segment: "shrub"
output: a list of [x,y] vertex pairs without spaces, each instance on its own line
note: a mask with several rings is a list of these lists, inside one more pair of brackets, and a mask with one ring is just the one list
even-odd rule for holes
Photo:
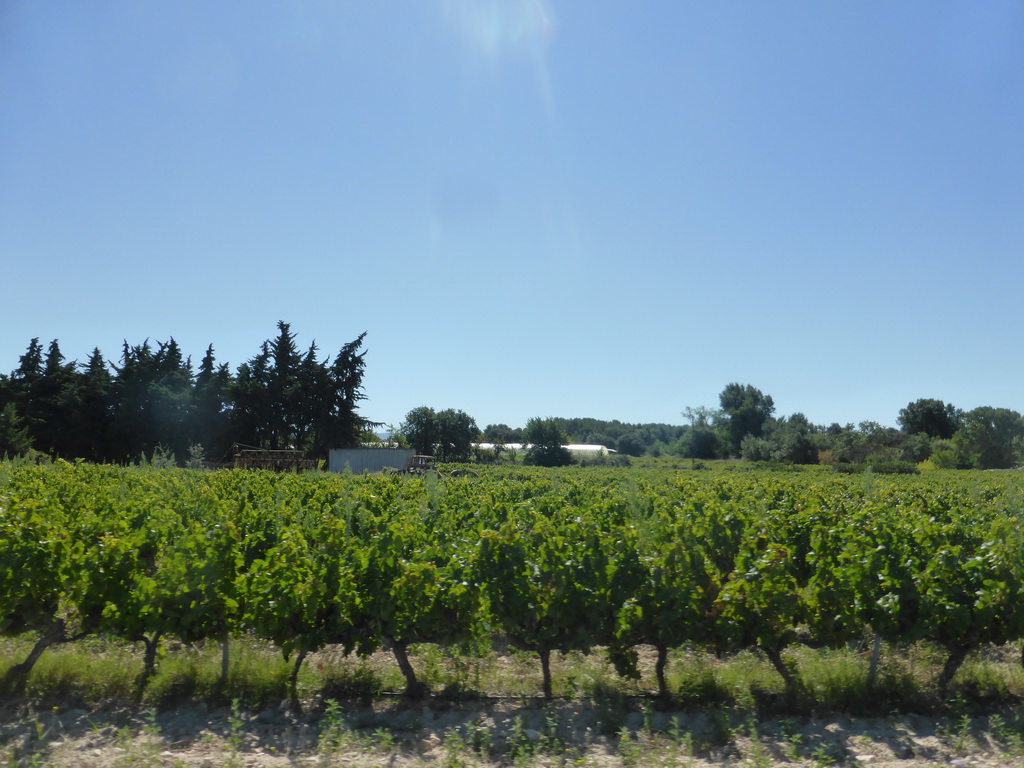
[[891,460],[869,461],[867,467],[873,472],[877,474],[886,474],[890,475],[905,474],[919,474],[919,470],[916,464],[906,461]]

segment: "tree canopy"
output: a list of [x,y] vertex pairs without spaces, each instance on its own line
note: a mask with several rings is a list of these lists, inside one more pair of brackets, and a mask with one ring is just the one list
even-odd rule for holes
[[909,434],[925,434],[930,438],[951,439],[963,423],[963,414],[952,405],[936,399],[919,399],[910,403],[904,408],[900,410],[897,421],[903,431]]
[[[196,367],[175,340],[123,344],[118,360],[110,362],[95,348],[84,364],[66,359],[56,339],[45,345],[34,337],[12,373],[0,376],[0,457],[35,451],[58,458],[120,463],[152,458],[158,450],[182,463],[227,458],[232,444],[269,449],[300,449],[313,459],[325,459],[330,449],[357,446],[379,425],[360,415],[365,367],[364,332],[342,347],[334,357],[322,357],[315,341],[302,349],[288,323],[280,321],[275,335],[233,373],[227,364],[218,362],[211,343]],[[752,385],[732,382],[719,393],[719,408],[689,407],[682,412],[685,424],[634,424],[590,418],[532,418],[524,429],[489,423],[482,436],[474,419],[459,409],[413,408],[397,433],[420,453],[437,455],[442,461],[471,461],[474,441],[532,444],[525,460],[550,467],[570,463],[573,457],[563,446],[572,443],[600,444],[626,455],[675,456],[696,459],[730,458],[799,464],[828,463],[843,468],[884,467],[913,471],[924,460],[939,468],[1008,468],[1024,462],[1024,417],[1010,409],[985,406],[965,412],[939,399],[919,398],[898,411],[899,429],[877,423],[814,425],[801,413],[776,418],[774,399]]]
[[118,362],[107,362],[96,348],[85,364],[66,361],[56,339],[44,351],[39,339],[33,339],[10,377],[0,377],[0,452],[22,453],[30,449],[56,457],[122,463],[151,457],[158,448],[171,453],[180,462],[197,455],[215,459],[224,456],[232,442],[259,448],[292,448],[306,451],[312,458],[326,458],[329,449],[356,445],[374,424],[358,414],[365,363],[362,348],[365,332],[342,348],[333,362],[319,359],[315,342],[303,353],[298,350],[289,324],[278,322],[278,336],[263,343],[259,353],[240,366],[233,377],[226,364],[218,364],[210,344],[196,371],[173,337],[168,342],[124,344]]
[[543,419],[535,417],[529,420],[523,434],[525,439],[530,445],[526,457],[526,461],[531,464],[550,467],[569,465],[572,461],[572,457],[568,449],[564,447],[567,440],[565,433],[554,418]]
[[461,410],[449,409],[438,412],[428,406],[421,406],[410,410],[398,431],[419,454],[434,455],[442,461],[467,461],[471,454],[473,442],[479,438],[479,430],[474,419]]
[[772,397],[764,394],[758,389],[750,385],[741,385],[737,383],[729,383],[719,395],[721,409],[726,421],[726,432],[731,455],[740,456],[742,440],[749,435],[756,437],[761,436],[775,409]]

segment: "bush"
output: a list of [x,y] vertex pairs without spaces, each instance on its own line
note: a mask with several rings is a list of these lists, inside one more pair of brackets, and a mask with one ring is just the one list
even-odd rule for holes
[[953,469],[961,467],[961,459],[952,440],[935,440],[932,445],[932,449],[929,459],[938,469]]
[[776,446],[770,440],[752,435],[747,435],[743,440],[741,444],[741,456],[745,461],[754,462],[766,462],[771,461],[775,458],[775,450]]
[[632,433],[620,437],[617,443],[616,447],[619,453],[638,457],[643,455],[646,451],[646,447],[642,439],[637,435]]
[[878,474],[894,475],[899,474],[919,474],[920,471],[916,465],[910,462],[891,460],[869,460],[868,462],[860,463],[838,462],[833,465],[834,471],[846,474],[855,474],[869,471]]
[[841,462],[834,462],[832,466],[835,472],[846,474],[855,474],[867,471],[867,465],[863,463]]
[[622,454],[598,454],[593,456],[582,457],[577,460],[578,465],[584,467],[590,466],[613,467],[630,467],[632,464],[630,456]]
[[869,460],[867,466],[869,470],[877,474],[899,475],[906,474],[919,474],[920,472],[916,464],[912,462],[892,460],[872,461]]

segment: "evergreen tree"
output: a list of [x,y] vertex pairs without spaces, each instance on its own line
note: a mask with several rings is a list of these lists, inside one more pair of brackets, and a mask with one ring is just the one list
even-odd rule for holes
[[315,443],[326,428],[331,416],[331,405],[333,401],[333,386],[331,374],[326,362],[320,362],[317,358],[317,345],[313,342],[299,364],[297,379],[296,396],[292,406],[295,437],[295,445],[307,451],[315,451]]
[[113,366],[115,374],[111,390],[112,397],[111,430],[112,459],[121,462],[137,459],[156,443],[152,434],[150,413],[146,389],[151,378],[152,352],[147,339],[143,344],[132,347],[124,340],[120,364]]
[[357,414],[358,404],[366,397],[361,386],[366,363],[361,349],[365,332],[343,347],[333,362],[318,360],[315,342],[304,354],[299,353],[289,325],[281,321],[276,339],[263,343],[260,353],[239,367],[234,378],[226,365],[217,365],[211,344],[195,374],[175,339],[152,346],[148,340],[134,347],[125,340],[119,364],[109,365],[96,348],[84,366],[66,361],[55,339],[45,354],[38,338],[33,339],[10,376],[0,376],[0,410],[4,415],[2,438],[8,447],[30,445],[53,456],[123,462],[150,456],[159,445],[171,450],[180,464],[187,458],[191,446],[198,443],[209,457],[224,457],[232,442],[273,449],[296,447],[318,458],[326,458],[329,448],[356,446],[368,429],[376,425]]
[[213,346],[209,345],[196,373],[192,395],[190,440],[195,444],[202,446],[205,455],[215,459],[225,457],[229,449],[231,441],[230,430],[231,376],[227,364],[216,365]]
[[73,362],[67,363],[56,339],[50,343],[44,359],[41,374],[32,393],[33,409],[36,421],[33,438],[36,449],[49,455],[70,458],[75,457],[75,449],[68,426],[72,423],[77,406],[77,365]]
[[39,411],[39,388],[43,373],[43,349],[38,338],[33,338],[25,354],[19,357],[19,365],[12,373],[9,379],[9,398],[14,404],[22,425],[28,432],[29,439],[35,443],[41,423],[41,415]]
[[233,429],[236,440],[241,443],[269,449],[294,448],[306,451],[314,458],[326,458],[330,448],[352,447],[359,444],[362,434],[375,424],[357,414],[358,403],[364,399],[362,380],[365,367],[364,352],[360,352],[365,332],[343,347],[331,365],[317,359],[317,346],[313,343],[304,356],[298,352],[290,326],[282,321],[278,323],[279,334],[274,341],[265,342],[259,355],[241,366],[231,388],[233,407]]
[[245,445],[262,448],[269,447],[269,438],[272,418],[270,404],[270,353],[269,342],[264,342],[258,355],[240,366],[233,381],[229,386],[232,404],[230,420],[232,441]]
[[99,349],[94,348],[87,362],[77,377],[76,399],[74,411],[68,426],[70,455],[96,462],[112,460],[109,439],[111,419],[111,393],[112,377],[108,366]]
[[334,384],[331,418],[327,422],[324,435],[326,448],[347,448],[357,446],[366,431],[380,426],[380,423],[370,421],[358,414],[359,404],[366,399],[362,383],[365,371],[365,351],[360,352],[366,335],[365,331],[356,338],[343,346],[334,360],[331,370]]
[[170,450],[180,464],[187,457],[192,428],[192,402],[193,376],[190,359],[184,357],[177,343],[172,337],[167,343],[159,343],[153,358],[153,377],[146,387],[152,421],[151,427],[154,435],[153,447],[160,445]]
[[278,326],[279,333],[277,338],[269,344],[273,366],[269,370],[268,386],[270,423],[268,424],[269,434],[269,448],[274,449],[298,448],[299,431],[298,418],[300,409],[301,391],[298,376],[301,359],[295,344],[295,334],[291,332],[289,324],[279,321]]
[[27,427],[19,416],[14,401],[8,401],[0,410],[0,459],[22,455],[32,450],[32,444]]
[[112,387],[112,414],[111,435],[114,459],[121,461],[133,461],[143,457],[150,457],[159,445],[171,450],[179,461],[184,461],[188,448],[192,378],[190,361],[184,359],[173,337],[168,343],[158,343],[158,349],[154,352],[148,341],[134,347],[125,342],[120,366],[114,366],[116,374]]

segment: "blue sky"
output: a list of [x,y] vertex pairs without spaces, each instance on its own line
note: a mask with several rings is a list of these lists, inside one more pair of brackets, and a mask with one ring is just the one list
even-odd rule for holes
[[632,2],[601,0],[282,0],[270,1],[4,0],[0,5],[0,371],[11,372],[32,338],[58,339],[66,356],[83,362],[94,346],[116,361],[122,344],[176,339],[197,363],[209,343],[232,369],[256,354],[280,319],[328,356],[366,330],[365,417],[395,424],[413,407],[460,408],[483,425],[551,415],[679,424],[685,406],[713,406],[726,383],[750,383],[773,396],[780,416],[802,411],[815,423],[874,421],[894,425],[901,406],[931,396],[965,409],[989,405],[1024,411],[1021,297],[1024,277],[1024,5],[1017,2],[882,1]]

